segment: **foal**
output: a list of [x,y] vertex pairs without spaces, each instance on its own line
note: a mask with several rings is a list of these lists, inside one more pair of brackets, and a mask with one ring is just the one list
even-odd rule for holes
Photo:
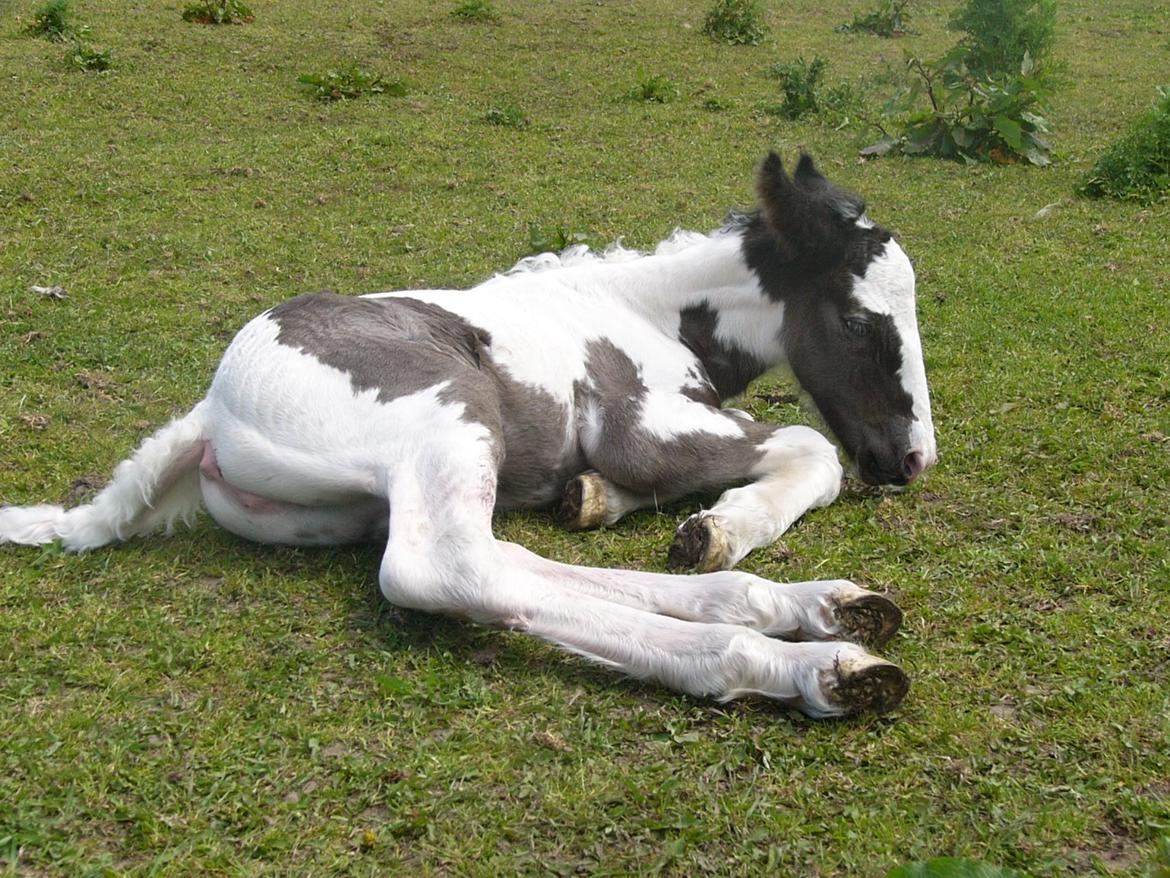
[[[881,646],[899,626],[902,613],[887,599],[843,580],[777,584],[731,568],[754,548],[772,543],[804,512],[834,500],[843,474],[834,445],[809,427],[764,425],[720,404],[773,365],[787,362],[869,484],[908,484],[935,460],[935,444],[915,313],[913,268],[897,242],[866,218],[862,201],[828,183],[805,154],[791,178],[773,152],[758,173],[759,210],[708,236],[678,232],[650,256],[617,249],[599,257],[581,249],[533,258],[469,291],[416,291],[356,297],[308,294],[276,306],[248,323],[227,348],[205,399],[142,444],[91,504],[68,510],[49,506],[0,508],[0,542],[35,544],[56,540],[78,552],[191,519],[201,500],[217,523],[240,536],[267,543],[319,545],[386,539],[378,578],[384,596],[395,604],[522,630],[601,663],[694,695],[726,699],[753,693],[791,703],[814,717],[894,708],[909,688],[903,672],[851,641]],[[684,521],[668,554],[671,567],[704,571],[690,576],[588,568],[552,562],[492,536],[493,509],[561,503],[565,519],[579,529],[615,522],[632,509],[730,485],[714,506]]]

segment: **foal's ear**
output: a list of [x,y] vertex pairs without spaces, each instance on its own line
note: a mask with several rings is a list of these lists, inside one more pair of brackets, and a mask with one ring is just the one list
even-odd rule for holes
[[861,199],[837,188],[820,173],[810,155],[802,153],[793,177],[789,177],[779,156],[773,150],[764,160],[757,179],[757,187],[762,213],[776,239],[777,247],[786,260],[812,266],[823,264],[843,254],[847,246],[850,232],[864,212],[865,206]]
[[807,184],[813,181],[825,181],[824,177],[816,167],[811,155],[802,151],[795,173],[795,179],[803,184]]

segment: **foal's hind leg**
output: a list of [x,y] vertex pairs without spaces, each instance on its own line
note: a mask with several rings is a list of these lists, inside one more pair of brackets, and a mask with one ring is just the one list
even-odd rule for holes
[[631,511],[656,505],[654,496],[628,490],[610,481],[595,470],[589,470],[574,477],[566,483],[557,517],[565,527],[571,530],[584,530],[614,524]]
[[[523,631],[635,677],[651,679],[688,694],[724,700],[754,693],[792,704],[813,716],[835,716],[865,710],[885,713],[900,702],[910,684],[897,667],[848,642],[786,643],[740,625],[690,621],[652,612],[573,587],[572,577],[555,565],[516,563],[518,551],[494,540],[489,524],[494,497],[494,463],[478,442],[454,453],[420,455],[417,460],[400,458],[387,476],[389,515],[388,543],[378,578],[384,595],[393,603],[429,611],[442,612]],[[577,577],[604,572],[577,568]]]
[[684,620],[742,625],[767,635],[793,641],[842,640],[860,643],[872,649],[881,649],[901,626],[902,613],[890,599],[845,580],[826,580],[786,583],[776,583],[743,571],[732,570],[690,575],[665,574],[623,569],[591,568],[550,561],[512,543],[499,543],[512,562],[558,578],[571,590],[627,606]]

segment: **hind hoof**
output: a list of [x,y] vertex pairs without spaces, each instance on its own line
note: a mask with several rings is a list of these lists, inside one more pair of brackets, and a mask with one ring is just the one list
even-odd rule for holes
[[585,472],[569,480],[565,486],[561,505],[556,516],[563,526],[570,530],[584,530],[598,527],[605,523],[606,510],[606,494],[604,480],[597,472]]
[[909,677],[894,664],[872,656],[858,658],[847,658],[836,662],[825,689],[826,696],[833,705],[840,709],[842,715],[870,712],[880,715],[894,710],[902,702],[910,687]]
[[703,573],[729,569],[733,564],[730,547],[726,533],[710,515],[694,514],[680,525],[668,553],[667,568],[672,571],[691,569]]
[[859,592],[854,595],[840,600],[834,608],[834,615],[839,625],[838,638],[862,644],[873,650],[880,650],[899,629],[903,619],[903,613],[892,601],[880,594],[869,592]]

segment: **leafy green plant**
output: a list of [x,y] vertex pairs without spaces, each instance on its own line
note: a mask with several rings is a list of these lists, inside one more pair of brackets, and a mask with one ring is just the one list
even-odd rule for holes
[[75,32],[71,22],[72,15],[69,0],[49,0],[38,8],[34,14],[31,24],[26,28],[26,32],[32,35],[41,36],[54,41],[63,41],[75,37]]
[[678,95],[678,89],[667,76],[659,74],[653,75],[639,70],[637,83],[622,96],[626,99],[633,101],[664,103],[674,100]]
[[927,155],[971,161],[1025,162],[1040,166],[1050,164],[1051,155],[1046,114],[1055,81],[1048,73],[1044,59],[1051,55],[1055,0],[969,0],[951,19],[951,27],[966,34],[946,55],[933,63],[910,57],[907,64],[911,82],[886,103],[883,114],[898,121],[899,133],[891,134],[883,124],[869,120],[883,133],[883,140],[862,151],[863,155],[879,155],[892,150],[911,155]]
[[838,83],[826,88],[819,101],[821,115],[836,127],[841,127],[863,118],[864,114],[864,101],[862,92],[856,87],[849,83]]
[[517,130],[527,128],[529,124],[529,118],[519,109],[511,104],[497,108],[490,108],[484,115],[484,121],[490,124],[502,127],[512,128]]
[[254,16],[250,8],[240,0],[200,0],[189,4],[183,9],[182,16],[183,20],[194,23],[211,25],[228,24],[241,24],[248,23],[254,20]]
[[1079,194],[1094,198],[1107,197],[1149,203],[1170,197],[1170,86],[1158,88],[1158,100],[1154,108],[1139,117],[1123,137],[1114,143],[1098,158],[1093,168],[1076,190]]
[[965,34],[954,51],[969,70],[976,74],[1012,74],[1021,69],[1026,56],[1030,57],[1032,65],[1038,69],[1045,64],[1051,54],[1055,32],[1056,0],[969,0],[950,18],[949,27]]
[[498,18],[499,14],[490,0],[461,0],[452,11],[453,16],[466,20],[481,21],[494,20]]
[[759,4],[754,0],[717,0],[705,18],[702,29],[703,33],[717,40],[736,45],[759,45],[763,40],[766,33]]
[[113,65],[110,49],[98,49],[87,45],[79,41],[74,43],[73,47],[66,57],[67,63],[80,70],[90,72],[102,72],[110,69]]
[[544,253],[560,253],[571,246],[580,244],[591,245],[596,242],[594,236],[581,232],[574,232],[558,224],[552,227],[530,226],[529,230],[528,255],[534,255]]
[[777,63],[768,68],[767,75],[779,80],[782,93],[782,101],[776,109],[776,113],[790,119],[796,119],[817,113],[821,106],[821,98],[819,94],[822,78],[828,66],[828,60],[816,55],[810,62],[801,57],[791,61]]
[[400,80],[385,80],[380,76],[369,72],[355,66],[314,74],[303,74],[297,79],[301,86],[315,98],[325,101],[332,101],[357,98],[367,94],[388,94],[394,96],[403,96],[406,92],[405,84]]
[[766,113],[790,119],[806,118],[816,116],[835,127],[845,127],[863,116],[863,97],[861,91],[851,83],[823,84],[824,75],[829,65],[826,59],[816,55],[811,62],[801,58],[792,61],[775,63],[765,70],[765,75],[780,81],[782,97],[781,102],[763,103],[760,108]]
[[701,105],[703,109],[713,112],[721,112],[731,108],[735,105],[729,100],[715,96],[711,96],[703,100]]
[[856,14],[852,21],[838,26],[835,30],[839,32],[860,32],[869,33],[888,38],[915,33],[906,26],[911,17],[908,9],[910,0],[881,0],[877,9],[865,14]]
[[[993,77],[970,72],[961,61],[952,59],[930,65],[912,57],[907,64],[915,76],[910,87],[886,103],[885,115],[901,117],[901,132],[893,136],[879,123],[873,122],[886,137],[861,153],[870,156],[895,150],[907,155],[928,155],[951,159],[1008,163],[1022,160],[1041,167],[1050,163],[1051,145],[1046,138],[1049,128],[1044,115],[1051,89],[1043,77],[1039,77],[1027,56],[1018,75]],[[924,108],[917,108],[924,96],[929,105]]]

